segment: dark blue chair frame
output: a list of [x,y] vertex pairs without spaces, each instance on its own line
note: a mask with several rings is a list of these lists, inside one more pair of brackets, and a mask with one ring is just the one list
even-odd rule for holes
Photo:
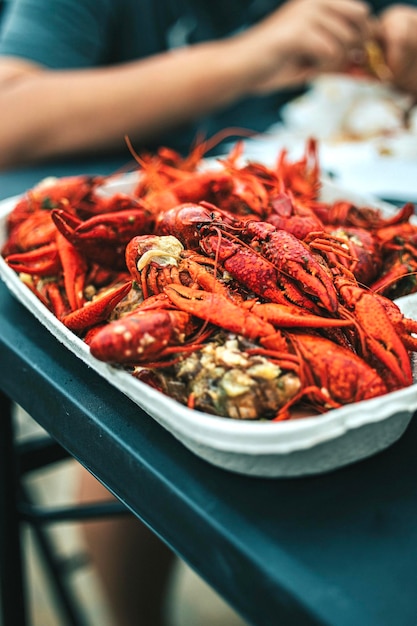
[[27,594],[22,536],[23,525],[28,524],[32,528],[48,579],[50,590],[55,596],[63,621],[69,626],[86,626],[85,612],[81,607],[79,598],[73,592],[68,580],[74,570],[87,564],[83,554],[77,554],[64,558],[60,556],[48,532],[49,525],[64,522],[71,522],[127,514],[128,510],[120,502],[110,502],[87,505],[48,507],[38,504],[25,484],[25,478],[33,472],[50,467],[71,457],[69,453],[48,435],[34,437],[20,442],[15,438],[14,406],[10,399],[0,392],[0,474],[3,478],[2,483],[0,507],[2,513],[0,517],[0,568],[1,576],[0,585],[2,604],[3,624],[27,624],[29,609],[26,598]]

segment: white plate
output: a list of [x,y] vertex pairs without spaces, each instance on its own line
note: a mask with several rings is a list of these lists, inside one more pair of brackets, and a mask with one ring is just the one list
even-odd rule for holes
[[[17,299],[62,343],[79,358],[141,407],[188,448],[202,458],[215,465],[242,474],[267,477],[299,476],[330,471],[379,452],[394,442],[403,434],[417,407],[417,389],[416,385],[370,400],[345,406],[322,415],[285,422],[251,422],[218,417],[191,410],[136,379],[129,374],[92,358],[86,344],[72,333],[50,313],[0,257],[0,276]],[[328,199],[344,198],[356,202],[365,201],[363,197],[348,194],[327,181],[323,186],[323,195]],[[0,246],[6,239],[5,226],[6,217],[15,205],[17,197],[0,202]],[[107,191],[131,191],[133,178],[130,174],[113,183]],[[417,294],[403,299],[409,316],[417,317]],[[388,205],[381,205],[387,213],[395,210]]]

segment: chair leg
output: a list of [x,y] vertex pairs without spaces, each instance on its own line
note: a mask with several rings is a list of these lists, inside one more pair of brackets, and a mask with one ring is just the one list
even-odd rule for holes
[[12,409],[12,401],[0,391],[0,565],[1,623],[5,626],[27,626],[27,608],[25,582],[22,563],[21,526],[17,506],[18,482],[13,432]]
[[[30,526],[33,531],[39,549],[40,555],[45,565],[45,570],[48,577],[50,590],[54,593],[66,624],[69,626],[83,626],[87,623],[79,607],[79,604],[68,583],[67,576],[65,569],[65,563],[58,557],[54,546],[47,530],[45,530],[41,521],[32,520]],[[32,504],[29,492],[21,486],[21,492],[26,503]]]

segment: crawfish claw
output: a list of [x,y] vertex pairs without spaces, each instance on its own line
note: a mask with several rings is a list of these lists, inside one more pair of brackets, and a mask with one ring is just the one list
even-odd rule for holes
[[250,338],[254,338],[275,333],[274,328],[269,322],[263,320],[256,315],[242,308],[220,293],[208,292],[179,285],[172,285],[165,286],[164,291],[168,297],[178,308],[213,324],[221,326],[229,331],[244,335]]

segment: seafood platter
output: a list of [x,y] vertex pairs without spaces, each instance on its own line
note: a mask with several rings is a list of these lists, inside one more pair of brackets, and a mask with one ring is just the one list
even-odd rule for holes
[[164,148],[153,154],[140,154],[133,172],[104,177],[82,176],[45,180],[23,194],[0,203],[0,275],[14,296],[68,349],[136,403],[194,453],[212,464],[237,473],[271,478],[317,474],[334,470],[384,450],[404,434],[417,406],[417,391],[413,369],[417,340],[416,222],[412,203],[398,208],[338,187],[322,175],[316,141],[310,138],[300,159],[292,160],[285,149],[278,150],[273,166],[246,158],[241,140],[221,159],[204,159],[204,145],[184,157]]

